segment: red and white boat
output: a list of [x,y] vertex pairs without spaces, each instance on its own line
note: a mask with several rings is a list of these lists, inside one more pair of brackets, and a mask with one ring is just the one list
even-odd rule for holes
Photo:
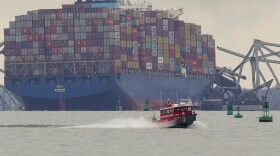
[[174,104],[169,100],[168,99],[167,106],[162,107],[160,110],[160,116],[159,118],[153,117],[153,122],[159,124],[160,127],[175,128],[185,128],[189,125],[191,125],[195,120],[196,122],[196,115],[197,115],[193,110],[193,105],[191,99],[180,99],[180,100],[179,104]]

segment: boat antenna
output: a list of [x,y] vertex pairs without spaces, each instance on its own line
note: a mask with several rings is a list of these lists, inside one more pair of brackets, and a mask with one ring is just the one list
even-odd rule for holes
[[176,94],[177,100],[177,104],[179,104],[178,96],[177,89],[176,90]]
[[161,109],[162,107],[162,100],[161,89],[160,91],[160,95],[161,105]]

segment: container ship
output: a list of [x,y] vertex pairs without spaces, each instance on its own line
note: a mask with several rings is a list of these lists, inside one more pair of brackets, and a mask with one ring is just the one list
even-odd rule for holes
[[79,0],[72,4],[65,4],[59,9],[43,9],[28,11],[26,15],[17,16],[9,24],[9,28],[4,29],[4,48],[3,53],[5,57],[5,87],[13,93],[22,97],[26,110],[92,110],[103,111],[116,109],[117,101],[121,99],[121,104],[124,110],[142,110],[148,98],[152,109],[159,109],[163,101],[190,97],[194,101],[200,101],[209,88],[215,74],[215,41],[211,35],[202,35],[201,26],[179,20],[179,16],[183,14],[183,9],[172,9],[166,10],[152,9],[152,5],[145,3],[134,3],[112,0]]

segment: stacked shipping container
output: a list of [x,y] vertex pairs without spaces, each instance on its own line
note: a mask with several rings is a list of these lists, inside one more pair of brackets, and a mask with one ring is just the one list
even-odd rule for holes
[[[61,75],[87,75],[106,72],[99,66],[104,65],[110,66],[112,61],[114,65],[109,72],[121,73],[123,69],[138,69],[154,71],[164,71],[181,72],[181,66],[186,67],[187,73],[214,74],[215,62],[215,42],[211,35],[201,35],[201,26],[188,23],[170,18],[168,18],[168,12],[164,11],[141,11],[134,9],[130,10],[115,8],[91,8],[87,5],[64,5],[62,9],[41,10],[28,12],[27,15],[17,16],[15,22],[10,22],[10,28],[4,30],[5,38],[5,62],[6,76]],[[97,62],[101,60],[106,63]]]

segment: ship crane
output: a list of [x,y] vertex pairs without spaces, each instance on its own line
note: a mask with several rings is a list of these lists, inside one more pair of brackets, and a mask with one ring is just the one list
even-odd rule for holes
[[[4,47],[4,42],[1,42],[0,45],[0,49],[3,47]],[[3,50],[0,50],[0,55],[1,54],[3,53]]]
[[[271,47],[275,48],[280,47],[280,44],[271,43],[262,41],[257,39],[255,39],[250,49],[246,55],[243,55],[238,53],[221,47],[217,47],[219,50],[239,57],[243,59],[241,63],[235,68],[231,71],[236,72],[238,72],[238,74],[242,74],[244,65],[248,62],[250,62],[252,75],[252,79],[253,91],[256,92],[256,96],[260,99],[260,96],[258,91],[263,84],[270,92],[270,85],[268,85],[270,81],[266,81],[266,79],[259,67],[260,63],[264,62],[268,68],[273,77],[276,82],[276,85],[274,90],[270,99],[270,104],[274,106],[274,109],[276,109],[275,98],[276,93],[280,88],[279,80],[276,75],[271,65],[271,63],[278,64],[280,64],[280,61],[269,59],[267,59],[268,57],[273,56],[280,58],[280,51],[275,51],[271,49]],[[239,78],[238,76],[236,85],[239,85],[240,81],[240,76]],[[261,86],[261,79],[264,82]]]
[[[3,86],[0,83],[0,111],[18,110],[23,110],[24,108],[23,104],[11,93]],[[0,42],[0,49],[4,47],[4,42]],[[6,73],[4,72],[6,71],[0,68],[0,72],[2,73]],[[0,54],[3,54],[3,50],[0,50]]]

